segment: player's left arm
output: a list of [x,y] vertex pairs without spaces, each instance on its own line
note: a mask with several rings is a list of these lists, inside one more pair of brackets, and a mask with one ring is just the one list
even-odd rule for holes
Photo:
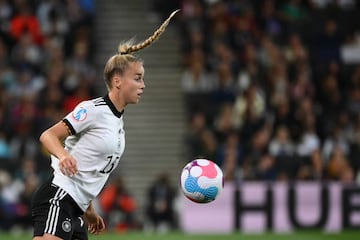
[[84,218],[88,225],[88,229],[90,233],[94,234],[98,234],[104,231],[105,229],[105,225],[104,221],[102,217],[96,213],[96,211],[93,206],[91,202],[85,213],[84,214]]

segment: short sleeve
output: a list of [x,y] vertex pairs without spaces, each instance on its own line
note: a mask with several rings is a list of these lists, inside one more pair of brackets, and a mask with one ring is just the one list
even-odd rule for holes
[[96,118],[96,112],[94,106],[94,105],[87,101],[88,102],[83,102],[77,105],[72,112],[69,113],[62,121],[66,124],[70,131],[72,135],[79,133],[88,129],[93,125]]

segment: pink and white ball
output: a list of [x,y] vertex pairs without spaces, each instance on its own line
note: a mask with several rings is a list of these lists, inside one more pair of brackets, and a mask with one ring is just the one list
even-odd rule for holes
[[214,201],[220,194],[223,188],[224,184],[224,180],[223,173],[219,166],[213,162],[209,160],[205,159],[195,159],[187,164],[182,170],[181,175],[181,179],[180,183],[183,194],[189,199],[197,203],[208,203]]

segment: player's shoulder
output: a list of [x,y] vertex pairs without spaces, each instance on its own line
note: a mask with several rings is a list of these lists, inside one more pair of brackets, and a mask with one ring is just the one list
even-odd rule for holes
[[106,102],[105,102],[103,97],[97,97],[99,98],[95,98],[83,101],[78,104],[75,108],[73,112],[74,113],[78,113],[87,114],[91,113],[92,115],[96,115],[98,111],[99,112],[103,111],[104,110],[100,107],[106,105]]
[[81,102],[76,108],[75,110],[80,111],[85,111],[91,113],[95,114],[93,115],[99,114],[103,114],[103,116],[105,116],[104,114],[111,114],[111,113],[115,116],[119,118],[122,116],[123,112],[119,112],[111,101],[108,95],[105,96],[96,98]]
[[107,105],[106,100],[105,102],[104,97],[99,97],[95,98],[83,101],[79,103],[77,107],[86,108],[90,109],[93,108],[98,108],[96,107]]
[[93,102],[92,103],[94,107],[105,106],[107,105],[107,102],[106,102],[104,97],[97,97],[99,98],[95,98],[89,101]]

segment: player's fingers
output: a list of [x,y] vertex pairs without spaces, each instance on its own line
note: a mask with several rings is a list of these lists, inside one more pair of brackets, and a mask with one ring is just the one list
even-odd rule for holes
[[59,161],[59,166],[60,170],[64,175],[68,175],[67,166],[66,161],[61,161],[60,163]]
[[91,234],[95,234],[96,233],[96,229],[94,225],[95,224],[91,224],[91,226],[90,224],[88,229]]
[[71,166],[67,168],[67,172],[68,171],[70,175],[75,175],[77,172],[77,168],[73,166]]
[[93,234],[97,235],[97,233],[98,235],[100,231],[99,230],[97,226],[96,227],[94,226]]
[[76,167],[77,165],[77,164],[76,160],[72,159],[69,160],[69,165],[73,167]]
[[100,217],[98,221],[98,228],[99,232],[101,232],[105,230],[105,224],[103,218]]
[[65,175],[67,176],[71,176],[75,174],[71,168],[61,167],[60,166],[60,171]]
[[60,166],[60,169],[63,174],[68,176],[72,175],[72,173],[71,169],[68,165],[64,164],[62,165],[64,166]]
[[69,160],[64,161],[64,165],[67,169],[71,170],[76,169],[76,161],[72,159],[67,159]]
[[67,172],[65,167],[60,166],[60,171],[65,175],[67,175]]
[[99,233],[99,218],[97,218],[95,223],[93,225],[93,230],[94,232],[92,233],[97,234]]
[[73,160],[72,162],[71,160],[71,165],[73,173],[74,174],[76,174],[78,171],[77,164],[75,160]]
[[68,168],[69,164],[68,165],[68,161],[64,160],[59,162],[59,166],[61,169],[65,169]]
[[78,171],[77,164],[76,160],[70,157],[64,157],[66,158],[62,158],[59,162],[59,167],[62,173],[65,175],[71,176],[77,174]]

